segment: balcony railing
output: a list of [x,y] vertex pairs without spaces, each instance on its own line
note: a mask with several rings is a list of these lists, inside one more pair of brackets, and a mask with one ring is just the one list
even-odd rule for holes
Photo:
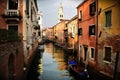
[[19,10],[6,10],[5,13],[6,16],[19,16],[20,15]]
[[5,12],[2,16],[6,21],[8,24],[11,20],[16,21],[18,21],[16,22],[20,21],[21,17],[19,10],[5,10]]

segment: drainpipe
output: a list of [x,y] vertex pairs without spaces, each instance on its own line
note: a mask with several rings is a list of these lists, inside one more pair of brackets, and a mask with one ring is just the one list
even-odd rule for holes
[[98,56],[97,58],[98,50],[98,14],[99,16],[98,11],[98,0],[96,0],[96,14],[95,19],[96,23],[95,21],[96,27],[96,46],[95,51],[95,55],[96,65],[97,63]]

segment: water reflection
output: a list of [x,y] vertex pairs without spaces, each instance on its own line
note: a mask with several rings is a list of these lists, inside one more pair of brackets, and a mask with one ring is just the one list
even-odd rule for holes
[[[28,80],[74,80],[73,77],[71,77],[67,69],[67,62],[68,56],[63,50],[63,49],[56,47],[51,43],[47,44],[45,44],[44,47],[45,51],[44,49],[44,52],[38,52],[38,53],[35,57],[35,59],[32,65],[33,68],[31,68],[31,72],[34,77],[32,78],[31,74],[30,77]],[[35,74],[37,75],[34,75]],[[34,78],[35,77],[37,78]]]
[[28,74],[25,80],[39,80],[38,77],[42,72],[42,66],[43,68],[41,61],[42,63],[42,54],[38,51],[36,51],[35,59],[34,57],[32,64],[31,62],[30,68],[28,72]]

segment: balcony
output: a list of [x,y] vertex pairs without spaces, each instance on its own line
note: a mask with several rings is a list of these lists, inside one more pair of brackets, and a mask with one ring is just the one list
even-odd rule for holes
[[40,30],[40,25],[39,25],[37,20],[35,20],[34,19],[33,24],[35,30]]
[[20,21],[21,17],[19,10],[5,10],[5,14],[4,14],[1,16],[5,19],[6,23],[10,24],[11,23],[18,23]]

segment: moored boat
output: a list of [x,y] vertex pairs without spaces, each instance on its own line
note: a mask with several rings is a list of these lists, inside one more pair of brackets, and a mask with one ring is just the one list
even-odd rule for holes
[[69,63],[69,69],[70,73],[76,77],[76,80],[90,80],[89,77],[89,75],[87,69],[86,69],[78,64],[76,61],[72,60],[70,60]]

